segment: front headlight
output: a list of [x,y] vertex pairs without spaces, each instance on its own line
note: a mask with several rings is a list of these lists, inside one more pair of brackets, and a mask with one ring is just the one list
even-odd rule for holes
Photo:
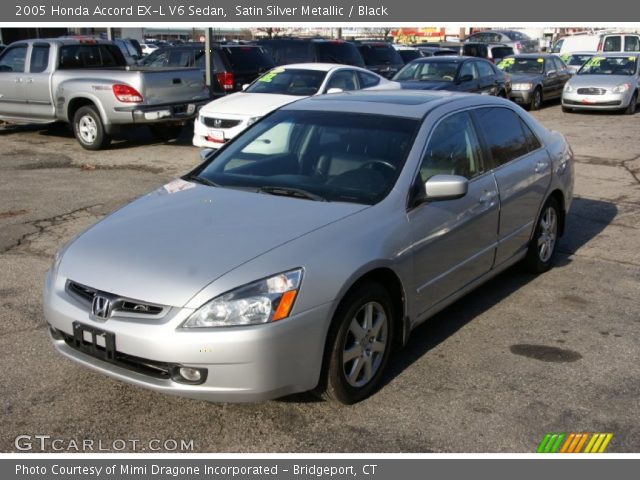
[[300,286],[302,277],[302,269],[297,269],[278,274],[240,287],[215,298],[202,306],[191,315],[183,324],[182,328],[203,328],[262,324],[280,320],[289,316]]
[[630,84],[626,83],[615,86],[612,90],[613,93],[622,93],[627,92],[630,88]]
[[570,83],[566,83],[564,89],[564,91],[569,93],[573,91],[573,88]]
[[249,118],[247,122],[247,127],[258,121],[261,117],[260,116],[256,116],[256,117]]
[[521,91],[527,91],[532,89],[534,86],[530,83],[514,83],[512,86],[512,90]]

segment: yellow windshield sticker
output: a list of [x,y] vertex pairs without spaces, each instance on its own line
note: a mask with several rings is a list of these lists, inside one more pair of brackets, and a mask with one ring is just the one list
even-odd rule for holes
[[499,62],[497,66],[499,69],[503,69],[514,64],[515,62],[515,58],[504,58]]
[[596,67],[600,65],[603,60],[605,60],[605,57],[592,57],[586,64],[587,67]]
[[636,61],[636,58],[638,57],[633,57],[632,56],[628,57],[628,60],[631,61]]
[[268,83],[272,81],[278,74],[284,72],[285,69],[281,68],[276,68],[267,73],[258,79],[259,82],[264,82]]
[[538,58],[537,61],[539,63],[543,63],[544,61],[544,59],[542,58]]
[[561,59],[565,62],[566,62],[571,58],[571,54],[562,54],[561,56],[560,54],[560,59]]

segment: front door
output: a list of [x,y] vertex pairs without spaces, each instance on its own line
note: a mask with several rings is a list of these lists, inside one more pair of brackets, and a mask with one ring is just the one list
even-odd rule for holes
[[487,170],[471,118],[468,112],[460,112],[446,117],[434,128],[427,145],[416,181],[423,189],[424,182],[434,175],[442,174],[466,176],[469,180],[468,193],[460,199],[428,202],[409,211],[408,216],[412,237],[414,272],[413,288],[416,295],[419,315],[426,313],[429,309],[490,270],[493,264],[496,246],[499,210],[495,178]]
[[25,67],[28,48],[27,44],[19,44],[17,45],[8,47],[2,54],[0,58],[0,116],[15,117],[26,117],[27,108]]

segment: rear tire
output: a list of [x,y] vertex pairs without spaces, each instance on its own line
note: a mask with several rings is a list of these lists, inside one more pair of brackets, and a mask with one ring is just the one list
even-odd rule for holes
[[73,131],[76,138],[83,148],[94,151],[103,149],[110,144],[111,139],[106,133],[100,116],[96,108],[92,105],[86,105],[79,108],[75,113],[73,119]]
[[555,198],[550,197],[542,208],[540,215],[537,221],[534,233],[524,260],[524,264],[528,271],[537,274],[543,273],[549,270],[552,266],[559,237],[560,215],[560,208]]
[[628,115],[632,115],[635,114],[637,107],[638,92],[634,92],[634,93],[627,108],[623,112]]
[[165,142],[169,141],[174,140],[179,137],[183,129],[183,125],[161,124],[155,125],[149,125],[149,128],[152,134],[157,140]]
[[395,314],[390,295],[384,287],[377,283],[366,283],[358,286],[343,300],[335,315],[327,340],[326,359],[321,382],[314,392],[324,398],[344,404],[354,404],[368,397],[378,389],[390,358],[394,337]]

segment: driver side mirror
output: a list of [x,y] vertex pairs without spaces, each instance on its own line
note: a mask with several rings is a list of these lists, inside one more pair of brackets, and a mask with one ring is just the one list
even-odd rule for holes
[[425,201],[438,201],[458,199],[464,197],[468,191],[468,179],[465,177],[457,175],[451,175],[440,174],[430,177],[425,183]]
[[343,89],[333,87],[335,88],[329,88],[326,93],[328,94],[341,93],[343,92]]
[[546,76],[550,77],[556,75],[557,73],[557,71],[555,70],[549,70],[546,75]]

